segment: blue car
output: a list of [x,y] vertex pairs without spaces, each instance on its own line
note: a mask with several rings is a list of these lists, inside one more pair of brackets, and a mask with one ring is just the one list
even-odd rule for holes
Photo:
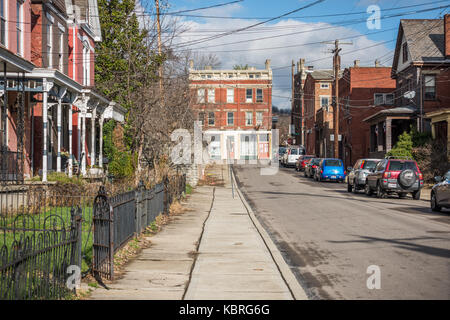
[[318,167],[315,172],[315,177],[314,177],[316,181],[324,181],[328,180],[333,181],[344,182],[346,174],[343,163],[340,159],[332,158],[326,158],[322,159]]

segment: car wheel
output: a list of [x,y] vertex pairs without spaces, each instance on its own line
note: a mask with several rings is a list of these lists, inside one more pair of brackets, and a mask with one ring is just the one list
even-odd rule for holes
[[349,183],[348,182],[348,186],[347,190],[348,192],[352,192],[352,188],[353,189],[351,184]]
[[412,195],[414,200],[420,200],[420,197],[421,191],[419,190],[412,193]]
[[431,201],[430,199],[431,207],[432,211],[439,212],[441,211],[441,207],[437,204],[437,201],[436,196],[434,192],[432,192],[431,195]]
[[382,191],[381,185],[379,182],[377,185],[377,190],[376,194],[377,198],[383,198],[384,194],[383,189]]
[[358,188],[355,180],[353,183],[353,193],[356,194],[358,193]]
[[373,192],[370,187],[368,183],[366,181],[365,189],[365,193],[367,196],[371,196]]
[[304,177],[308,178],[306,177],[308,177],[305,169],[304,173]]

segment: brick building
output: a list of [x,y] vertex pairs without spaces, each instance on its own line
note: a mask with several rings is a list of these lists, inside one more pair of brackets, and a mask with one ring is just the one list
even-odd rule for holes
[[[304,131],[305,136],[304,141],[304,145],[306,149],[306,153],[309,154],[321,156],[326,154],[330,156],[329,147],[332,147],[329,134],[333,128],[331,101],[332,103],[332,92],[333,70],[314,70],[310,69],[306,76],[303,88],[303,99],[304,109],[302,112],[305,126]],[[320,115],[320,121],[318,121],[318,115]]]
[[294,145],[305,145],[305,120],[303,112],[304,112],[304,85],[306,80],[307,72],[313,69],[310,67],[305,67],[305,59],[300,59],[297,63],[297,70],[293,77],[292,103],[291,116],[291,124],[293,128],[292,136]]
[[[371,126],[371,145],[377,146],[372,154],[376,156],[382,156],[394,146],[398,135],[413,125],[420,131],[433,133],[435,137],[447,136],[449,142],[450,136],[448,128],[448,121],[437,116],[432,123],[432,118],[442,110],[450,107],[450,15],[446,14],[444,19],[406,19],[400,21],[391,74],[396,83],[395,98],[395,108],[380,111],[364,120]],[[378,128],[385,128],[386,134],[384,140],[376,137],[375,132],[381,130]]]
[[[271,136],[272,116],[272,72],[270,66],[270,60],[266,60],[265,69],[259,70],[252,67],[244,70],[217,70],[207,67],[203,70],[194,70],[192,60],[190,64],[189,75],[191,92],[193,99],[192,107],[196,115],[197,120],[201,121],[204,129],[214,134],[216,149],[215,159],[222,159],[226,156],[225,151],[225,145],[230,141],[232,148],[232,157],[236,159],[253,159],[270,157],[269,149]],[[250,135],[249,132],[256,132]]]
[[370,152],[373,152],[379,146],[370,145],[370,135],[374,133],[380,141],[384,141],[385,130],[382,128],[376,132],[371,132],[369,123],[362,121],[366,118],[378,112],[387,108],[393,108],[394,104],[394,98],[395,82],[391,77],[391,67],[381,67],[377,61],[374,66],[360,66],[358,60],[355,60],[354,65],[345,69],[339,83],[339,102],[340,106],[339,121],[339,129],[341,137],[340,150],[340,158],[343,160],[346,167],[351,166],[360,158],[369,157]]

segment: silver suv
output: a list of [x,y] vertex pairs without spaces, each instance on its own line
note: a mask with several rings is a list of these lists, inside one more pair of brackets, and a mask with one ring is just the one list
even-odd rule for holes
[[352,192],[352,190],[355,194],[358,190],[364,190],[367,176],[376,166],[381,159],[360,159],[355,163],[354,167],[347,167],[348,174],[347,178],[348,188],[348,192]]

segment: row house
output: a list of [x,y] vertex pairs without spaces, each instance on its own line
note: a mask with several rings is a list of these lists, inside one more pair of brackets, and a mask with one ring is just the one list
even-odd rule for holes
[[398,135],[404,130],[409,130],[411,124],[421,132],[431,132],[435,139],[442,140],[442,144],[447,150],[448,155],[450,148],[450,133],[448,129],[450,105],[450,15],[446,14],[443,19],[406,19],[400,21],[391,73],[396,85],[393,108],[377,112],[363,120],[371,126],[371,132],[378,131],[382,128],[386,132],[382,147],[374,134],[371,135],[371,145],[378,146],[372,156],[382,156],[394,146]]
[[305,132],[304,103],[304,85],[306,80],[307,72],[309,72],[314,68],[311,66],[305,68],[305,59],[300,59],[297,63],[297,72],[293,76],[293,93],[291,113],[291,134],[293,137],[292,141],[294,145],[305,145]]
[[265,69],[259,70],[253,67],[243,70],[215,70],[210,67],[200,70],[194,69],[193,61],[190,62],[189,76],[192,100],[191,106],[198,120],[211,137],[211,158],[216,159],[226,159],[230,157],[234,159],[267,159],[271,156],[270,149],[271,142],[272,110],[272,72],[270,66],[270,60],[266,60]]
[[3,93],[1,116],[2,149],[1,158],[1,180],[17,182],[39,173],[46,182],[48,171],[66,172],[72,176],[75,164],[83,174],[87,174],[87,165],[102,165],[102,122],[108,118],[115,118],[119,121],[123,121],[124,109],[112,103],[94,91],[94,67],[95,43],[102,40],[96,0],[42,0],[8,1],[1,1],[1,51],[15,60],[26,62],[27,67],[16,71],[12,62],[2,58],[3,68],[3,81],[0,88]]
[[334,77],[333,70],[315,70],[309,68],[307,73],[302,92],[303,110],[300,111],[304,120],[304,137],[303,139],[306,150],[306,154],[321,156],[332,156],[332,144],[330,141],[330,135],[333,131],[333,112],[331,104],[332,102],[332,84]]
[[[389,145],[386,144],[386,128],[382,125],[378,127],[371,127],[364,119],[384,110],[392,109],[394,105],[394,92],[396,87],[395,82],[391,77],[391,67],[382,67],[377,60],[373,66],[360,66],[359,60],[355,60],[353,66],[344,69],[342,76],[339,81],[339,105],[340,109],[339,118],[339,130],[341,137],[339,157],[343,160],[346,167],[351,166],[360,158],[375,157],[377,153],[385,150]],[[404,128],[394,124],[393,131],[395,137],[397,137],[397,130],[401,133]],[[397,142],[394,139],[392,143]]]

